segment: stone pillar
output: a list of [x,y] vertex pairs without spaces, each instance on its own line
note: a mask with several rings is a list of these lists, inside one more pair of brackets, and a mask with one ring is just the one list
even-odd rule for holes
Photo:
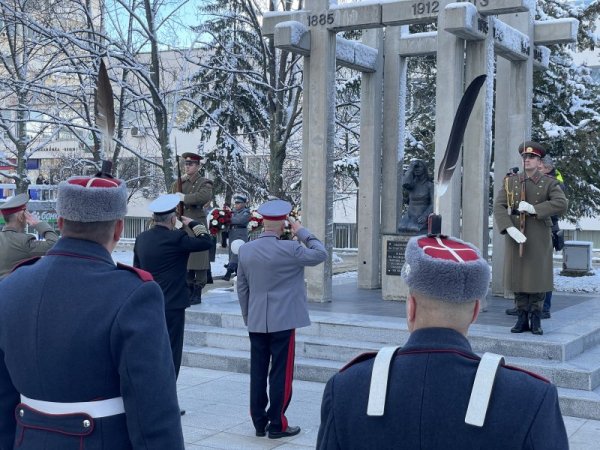
[[[450,1],[442,1],[440,5],[440,11],[438,17],[437,50],[436,102],[435,125],[435,163],[434,180],[436,179],[439,167],[445,152],[454,116],[464,90],[464,41],[445,30],[446,26],[445,19],[446,13],[444,8]],[[460,236],[461,174],[462,159],[458,159],[457,166],[447,191],[440,199],[437,212],[442,215],[442,232],[447,235],[454,236]]]
[[402,182],[402,164],[404,153],[404,144],[406,97],[400,93],[406,93],[407,77],[407,58],[398,56],[398,52],[401,35],[408,33],[408,26],[401,27],[389,27],[385,28],[384,59],[384,90],[385,94],[383,98],[383,132],[382,171],[383,187],[381,195],[381,223],[382,233],[389,234],[394,234],[398,232],[398,226],[402,212],[403,197]]
[[[330,257],[322,264],[305,269],[308,297],[311,301],[322,302],[331,301],[331,281],[332,269],[331,254],[333,247],[333,157],[334,135],[335,81],[336,52],[335,33],[328,31],[326,27],[318,25],[310,28],[311,38],[311,53],[304,61],[303,140],[302,215],[306,227],[323,241]],[[315,13],[326,10],[335,0],[306,0],[306,9]]]
[[462,239],[472,243],[480,249],[485,259],[488,255],[489,235],[489,196],[490,162],[492,134],[492,119],[494,72],[494,45],[492,33],[488,33],[487,37],[480,41],[466,41],[466,61],[465,80],[467,85],[476,77],[483,74],[487,74],[486,82],[482,88],[471,114],[465,133],[463,151],[462,222]]
[[[531,54],[527,61],[510,61],[499,58],[497,62],[496,79],[495,147],[494,174],[494,199],[501,188],[503,179],[510,167],[519,167],[521,173],[523,169],[522,162],[517,150],[520,143],[529,139],[531,135],[533,84],[533,59]],[[494,227],[493,244],[492,279],[492,294],[512,298],[512,293],[504,290],[504,244],[505,236],[499,234]],[[531,37],[529,42],[533,43],[533,15],[535,11],[503,15],[503,22]]]
[[[382,282],[382,299],[387,300],[406,300],[407,288],[399,274],[399,269],[401,261],[397,261],[403,251],[406,240],[398,235],[398,226],[402,214],[403,196],[402,179],[405,138],[406,99],[408,58],[399,56],[400,41],[401,36],[408,33],[408,26],[400,27],[387,27],[385,31],[384,57],[384,88],[383,109],[385,113],[383,117],[383,134],[382,175],[383,183],[381,199],[382,203],[381,276]],[[389,263],[397,267],[388,267]]]
[[378,49],[377,67],[375,73],[362,73],[361,92],[360,159],[359,194],[357,215],[358,221],[358,288],[375,289],[381,287],[380,272],[381,247],[380,240],[381,184],[382,178],[381,174],[382,120],[383,44],[383,29],[371,29],[364,32],[362,42],[367,45]]

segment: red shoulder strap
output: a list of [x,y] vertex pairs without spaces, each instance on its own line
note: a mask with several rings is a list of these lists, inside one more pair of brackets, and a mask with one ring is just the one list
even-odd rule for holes
[[17,268],[34,264],[43,257],[39,256],[36,256],[36,257],[29,258],[21,261],[16,264],[15,265],[12,269],[11,272],[15,271]]
[[507,369],[521,372],[525,373],[535,378],[545,382],[548,383],[552,383],[547,379],[536,373],[523,369],[519,367],[504,364],[501,366]]
[[142,269],[131,266],[118,262],[117,264],[117,268],[130,271],[136,274],[141,280],[145,282],[154,280],[152,274]]
[[374,358],[377,354],[377,352],[367,352],[358,356],[353,359],[340,369],[340,372],[342,372],[348,368],[358,363]]

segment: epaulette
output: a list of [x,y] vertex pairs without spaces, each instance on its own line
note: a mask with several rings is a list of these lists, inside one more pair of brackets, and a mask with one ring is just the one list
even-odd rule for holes
[[353,359],[340,369],[340,372],[342,372],[348,368],[358,363],[374,358],[377,354],[377,352],[367,352],[358,356]]
[[131,266],[118,262],[117,264],[117,268],[127,270],[136,274],[141,280],[145,282],[152,281],[154,280],[152,274],[149,272],[142,269]]
[[23,266],[33,265],[34,264],[43,257],[41,256],[38,256],[30,258],[21,261],[14,266],[11,271],[11,273],[15,271],[17,269]]
[[547,383],[551,383],[550,380],[549,380],[542,376],[536,373],[526,370],[522,368],[505,364],[501,366],[507,369],[516,371],[524,373],[529,375],[535,378]]

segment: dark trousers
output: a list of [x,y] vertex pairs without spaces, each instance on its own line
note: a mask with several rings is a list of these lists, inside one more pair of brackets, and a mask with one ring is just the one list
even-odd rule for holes
[[[282,431],[287,429],[288,423],[285,413],[291,400],[295,350],[295,329],[269,333],[249,333],[251,346],[250,389],[250,412],[256,430],[264,430],[268,422],[270,431]],[[267,396],[267,378],[269,386],[269,393]],[[271,368],[269,373],[269,363],[271,363]]]
[[202,290],[207,283],[208,279],[208,270],[188,270],[186,274],[186,282],[189,287],[196,287]]
[[551,304],[553,291],[548,291],[547,293],[546,291],[545,298],[543,307],[543,311],[548,312],[551,310]]
[[179,309],[170,309],[165,311],[166,322],[169,336],[176,376],[178,377],[182,359],[182,352],[184,337],[185,315],[185,311],[184,307]]
[[546,292],[536,293],[529,293],[515,292],[515,297],[516,305],[518,310],[523,310],[531,312],[537,311],[541,312],[543,310],[543,306],[546,295]]

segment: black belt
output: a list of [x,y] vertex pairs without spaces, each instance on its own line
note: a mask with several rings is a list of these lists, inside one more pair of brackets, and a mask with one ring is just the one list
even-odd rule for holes
[[247,228],[247,225],[231,225],[231,228],[238,228],[240,229]]

